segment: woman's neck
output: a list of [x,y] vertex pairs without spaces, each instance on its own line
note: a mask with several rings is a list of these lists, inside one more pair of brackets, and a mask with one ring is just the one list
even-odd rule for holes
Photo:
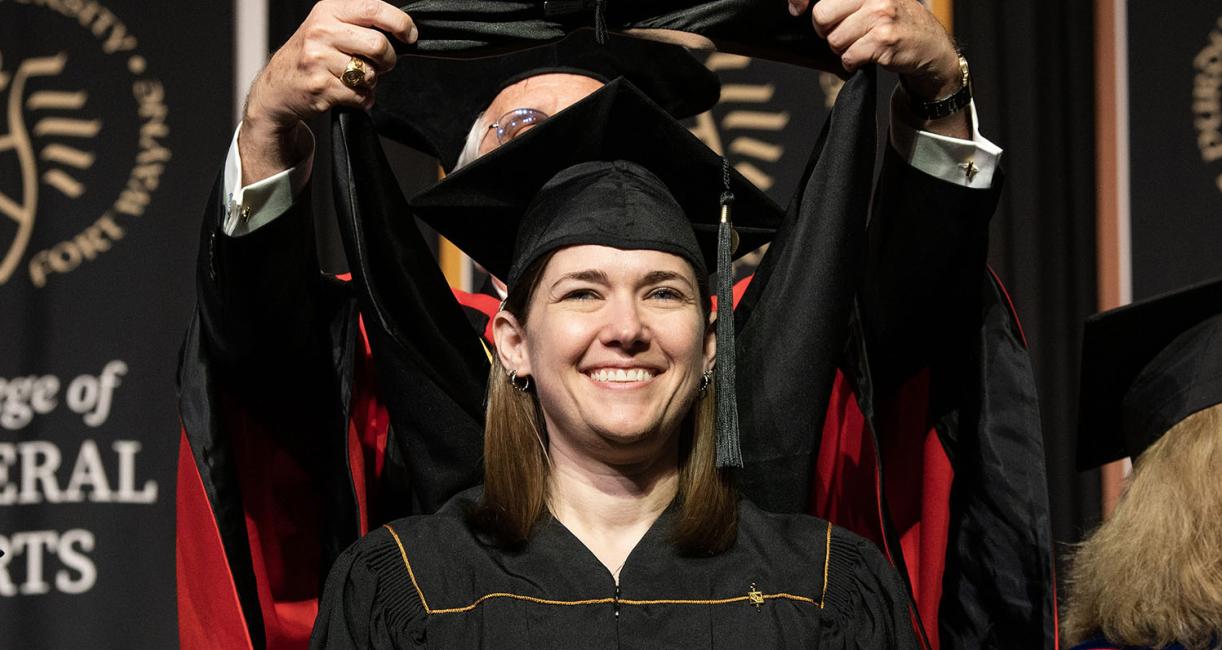
[[644,463],[626,466],[615,466],[592,462],[588,457],[579,459],[558,449],[552,449],[547,501],[552,514],[572,532],[594,554],[613,576],[618,584],[620,570],[631,551],[674,498],[678,488],[678,473],[676,453],[667,453]]

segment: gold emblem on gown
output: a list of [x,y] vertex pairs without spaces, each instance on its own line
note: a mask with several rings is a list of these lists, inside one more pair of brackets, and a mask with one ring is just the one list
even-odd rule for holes
[[763,593],[758,590],[756,583],[753,582],[747,595],[750,604],[755,606],[758,611],[765,602]]

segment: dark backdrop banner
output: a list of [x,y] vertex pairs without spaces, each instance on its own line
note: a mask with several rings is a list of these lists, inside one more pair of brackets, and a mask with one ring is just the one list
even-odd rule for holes
[[1128,3],[1128,37],[1130,170],[1133,298],[1137,300],[1222,275],[1222,8],[1216,0],[1194,0],[1175,3],[1173,11],[1166,3],[1153,0],[1134,0]]
[[200,213],[232,132],[232,3],[166,3],[131,0],[0,0],[0,303],[0,551],[0,648],[128,647],[161,648],[176,645],[173,492],[178,433],[174,388],[176,353],[193,302],[193,267]]

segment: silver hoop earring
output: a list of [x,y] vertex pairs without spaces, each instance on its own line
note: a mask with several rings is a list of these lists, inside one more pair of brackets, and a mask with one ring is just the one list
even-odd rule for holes
[[698,388],[698,394],[702,397],[705,395],[713,377],[713,370],[706,370],[701,376],[700,382]]
[[509,373],[508,379],[514,389],[525,394],[529,389],[531,384],[529,377],[519,377],[515,369]]

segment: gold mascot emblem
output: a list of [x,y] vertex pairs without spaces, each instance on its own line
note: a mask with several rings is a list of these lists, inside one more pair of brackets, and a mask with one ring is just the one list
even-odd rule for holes
[[[789,112],[783,111],[767,110],[767,104],[772,101],[775,89],[772,83],[747,84],[743,83],[728,83],[723,85],[720,104],[730,107],[718,125],[710,111],[698,116],[692,132],[717,153],[738,160],[733,164],[736,170],[760,189],[766,191],[774,185],[775,179],[759,167],[757,162],[771,164],[778,162],[784,152],[784,147],[769,136],[775,136],[789,124]],[[715,72],[746,69],[750,65],[751,58],[723,53],[712,53],[706,61],[706,67]],[[728,148],[723,141],[723,133],[728,143]]]
[[[790,124],[790,112],[778,106],[775,83],[770,79],[756,82],[742,81],[723,81],[719,106],[720,120],[710,111],[697,116],[691,132],[718,154],[726,156],[740,174],[761,190],[768,192],[777,182],[776,173],[786,152],[784,131]],[[752,66],[752,58],[715,51],[704,60],[707,68],[720,74],[745,71]],[[826,110],[830,110],[844,82],[831,73],[818,73]],[[735,260],[735,277],[741,277],[755,269],[767,248],[766,245]]]
[[1197,137],[1197,144],[1202,162],[1206,164],[1212,173],[1216,173],[1215,180],[1217,189],[1222,192],[1222,141],[1222,16],[1218,17],[1215,27],[1209,32],[1207,43],[1193,59],[1194,83],[1191,99],[1193,122]]
[[[5,72],[0,52],[0,97],[4,98],[6,130],[0,137],[0,155],[15,155],[20,169],[20,184],[15,198],[6,193],[7,187],[0,187],[0,215],[16,224],[16,233],[10,242],[0,242],[0,250],[5,250],[0,261],[0,284],[7,282],[19,263],[29,243],[38,211],[40,184],[51,187],[71,199],[79,198],[87,189],[73,175],[73,170],[88,170],[94,163],[96,156],[91,147],[101,128],[101,120],[84,117],[62,117],[63,112],[80,111],[85,108],[88,98],[86,91],[41,90],[27,93],[27,81],[37,77],[53,77],[62,73],[67,61],[66,54],[25,59],[11,75]],[[52,115],[40,116],[44,111],[57,111]],[[39,177],[40,161],[44,170]]]

